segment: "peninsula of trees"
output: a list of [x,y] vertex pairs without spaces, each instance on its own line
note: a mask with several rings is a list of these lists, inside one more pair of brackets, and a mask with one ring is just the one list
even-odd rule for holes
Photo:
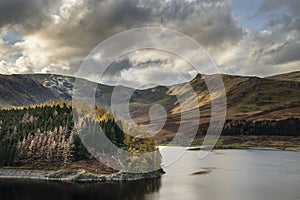
[[[36,170],[62,170],[69,171],[83,169],[96,174],[109,174],[117,171],[105,165],[94,158],[84,146],[79,135],[79,127],[74,124],[72,109],[72,102],[55,101],[42,104],[25,107],[16,107],[2,108],[0,111],[0,167]],[[120,148],[133,152],[154,152],[157,150],[153,139],[138,139],[126,134],[116,119],[103,108],[95,107],[97,117],[85,117],[82,119],[84,123],[97,123],[111,142]],[[160,156],[158,152],[154,160],[146,160],[142,162],[146,165],[160,165]],[[132,158],[129,162],[136,162],[136,158]]]

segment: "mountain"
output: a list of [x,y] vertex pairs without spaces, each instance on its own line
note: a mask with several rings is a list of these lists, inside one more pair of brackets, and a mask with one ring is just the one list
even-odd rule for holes
[[[300,118],[300,87],[299,76],[300,72],[297,72],[263,78],[226,75],[222,75],[227,97],[227,114],[226,119],[231,120],[248,120],[285,119],[293,117]],[[203,78],[214,79],[216,75],[198,75],[188,83],[184,83],[167,87],[162,86],[141,90],[133,90],[135,89],[120,86],[119,98],[115,101],[117,109],[121,109],[127,101],[130,101],[130,114],[137,124],[148,124],[150,120],[149,115],[149,108],[154,105],[158,104],[164,106],[168,115],[166,124],[162,132],[163,136],[168,136],[178,129],[179,123],[181,119],[181,114],[188,116],[192,120],[199,121],[192,114],[194,109],[200,109],[201,117],[200,124],[206,124],[210,121],[211,98]],[[74,86],[75,78],[71,77],[51,74],[31,74],[27,75],[0,75],[0,106],[6,106],[11,105],[20,106],[34,104],[44,102],[48,100],[57,100],[61,99],[68,100],[72,100],[72,90]],[[105,107],[110,111],[111,101],[111,97],[114,87],[105,85],[98,84],[96,95],[96,104]],[[191,98],[189,94],[191,85],[198,99],[198,106],[190,106]],[[88,87],[91,82],[81,79],[80,81]],[[159,117],[153,123],[159,123]],[[177,96],[181,99],[180,105]]]
[[291,81],[300,82],[300,71],[295,71],[297,72],[293,72],[284,74],[276,75],[268,77],[268,78],[276,80]]
[[223,79],[227,96],[227,118],[232,119],[251,119],[255,120],[262,119],[282,119],[294,116],[295,117],[300,117],[300,86],[298,82],[292,81],[283,81],[265,78],[223,75]]
[[50,88],[43,86],[39,81],[32,78],[26,75],[0,75],[0,106],[8,106],[12,105],[16,106],[20,106],[32,104],[36,104],[44,102],[50,100],[57,100],[61,97],[57,92],[53,92]]
[[[233,120],[234,121],[249,120],[247,121],[278,120],[282,120],[294,117],[296,118],[300,118],[300,86],[299,82],[291,81],[283,81],[266,78],[236,76],[226,75],[222,75],[227,97],[227,113],[226,117],[227,121]],[[199,75],[188,83],[174,86],[173,90],[178,91],[183,97],[187,96],[184,102],[188,103],[191,99],[186,95],[188,92],[188,85],[191,85],[197,94],[200,110],[201,117],[200,118],[200,127],[198,131],[199,134],[204,134],[207,129],[210,118],[211,107],[210,96],[205,84],[203,77]],[[165,131],[163,135],[171,138],[172,131],[177,130],[181,115],[179,105],[176,105],[172,108],[171,113],[168,117],[168,122],[164,129]],[[205,77],[208,78],[214,79],[214,75]],[[189,112],[189,110],[182,112],[185,113]],[[198,108],[190,108],[191,110]]]

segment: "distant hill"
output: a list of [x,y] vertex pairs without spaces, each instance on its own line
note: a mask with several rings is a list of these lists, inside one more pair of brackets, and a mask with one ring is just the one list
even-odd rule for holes
[[58,100],[61,96],[49,88],[45,87],[38,81],[26,75],[0,75],[0,106],[8,106],[12,105],[17,106],[35,104],[44,102],[48,100]]
[[[222,75],[227,95],[227,120],[248,120],[285,119],[293,117],[300,118],[300,88],[299,79],[300,71],[294,73],[284,74],[265,78]],[[201,114],[200,124],[207,124],[210,119],[210,96],[202,76],[199,75],[188,83],[175,85],[168,88],[164,86],[158,86],[153,88],[141,90],[136,90],[130,98],[130,107],[131,115],[136,122],[141,124],[145,124],[149,122],[148,112],[152,105],[159,104],[164,106],[168,114],[167,125],[165,126],[162,134],[168,136],[177,130],[180,119],[181,111],[187,115],[191,110],[199,108],[189,107],[190,98],[188,85],[192,86],[197,95]],[[9,75],[11,76],[0,75],[0,106],[17,105],[17,106],[34,104],[51,100],[57,100],[62,99],[67,100],[71,100],[74,83],[74,78],[65,76],[44,74],[32,74],[28,75]],[[110,106],[111,95],[114,87],[105,85],[98,84],[96,95],[96,101],[97,105],[105,107],[109,110]],[[118,106],[123,106],[127,99],[127,96],[134,90],[131,88],[123,87],[121,96],[117,102]],[[182,104],[186,105],[184,110],[179,104],[176,96],[170,92],[169,88],[176,92],[183,100]],[[214,75],[205,77],[213,79]],[[85,79],[82,83],[89,83]],[[194,116],[190,116],[192,120]]]
[[300,82],[300,71],[295,71],[297,72],[294,72],[283,74],[272,76],[266,77],[268,78],[276,80],[294,81],[299,82]]
[[[296,82],[287,80],[283,81],[265,78],[223,75],[223,79],[227,96],[227,119],[251,119],[255,120],[262,119],[282,119],[294,116],[295,117],[300,117],[300,85]],[[199,81],[199,77],[198,77],[192,81],[192,84],[204,84]],[[208,105],[208,103],[202,106]]]

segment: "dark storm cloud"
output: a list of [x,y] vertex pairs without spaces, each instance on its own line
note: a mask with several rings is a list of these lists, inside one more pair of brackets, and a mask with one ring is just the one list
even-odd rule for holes
[[300,15],[299,11],[300,9],[300,5],[299,0],[264,0],[259,10],[259,13],[262,13],[276,10],[284,8],[288,8],[291,12],[293,15],[298,16]]
[[298,52],[300,51],[300,21],[300,0],[288,0],[284,1],[278,0],[263,0],[256,17],[264,19],[264,30],[255,32],[252,32],[253,50],[251,61],[252,66],[249,68],[250,74],[268,75],[269,74],[283,73],[287,71],[297,70],[299,69],[300,55]]
[[109,66],[105,71],[103,75],[109,77],[120,76],[122,72],[123,72],[132,68],[135,68],[144,69],[152,65],[153,66],[161,66],[165,64],[169,64],[167,63],[171,61],[169,60],[164,60],[156,59],[152,60],[140,61],[137,63],[132,63],[132,62],[129,57],[125,57],[116,61],[109,65]]
[[[257,20],[262,19],[266,30],[246,30],[237,17],[232,14],[232,0],[106,0],[87,0],[81,1],[71,0],[67,1],[57,0],[0,0],[0,28],[12,27],[20,32],[20,42],[16,45],[19,52],[26,57],[32,68],[49,68],[52,72],[74,74],[79,67],[82,60],[96,45],[113,35],[129,29],[151,26],[161,26],[182,32],[194,39],[206,48],[217,59],[221,57],[219,65],[227,64],[245,67],[244,55],[248,54],[243,45],[252,48],[247,59],[256,61],[251,67],[255,73],[260,74],[262,68],[268,69],[264,66],[282,64],[300,60],[299,56],[294,52],[299,52],[298,42],[300,38],[300,5],[299,0],[264,0],[257,14]],[[105,75],[120,75],[120,71],[128,71],[137,64],[128,58],[114,62],[107,71]],[[164,41],[159,38],[154,38],[157,42]],[[136,38],[137,43],[144,38]],[[156,58],[149,58],[152,63]],[[181,47],[184,44],[173,44]],[[255,66],[262,67],[256,70]],[[241,72],[246,70],[241,68]],[[261,16],[269,16],[265,18]]]
[[210,18],[206,21],[207,22],[201,26],[203,27],[198,30],[202,33],[198,35],[198,40],[203,44],[210,45],[216,47],[224,47],[223,44],[227,46],[234,45],[243,37],[245,33],[242,27],[240,27],[229,12],[225,12],[221,13],[209,13]]
[[104,73],[104,76],[108,76],[112,77],[120,75],[121,72],[125,70],[129,69],[133,66],[129,59],[123,59],[121,60],[113,62],[110,66],[109,64],[109,66]]
[[[290,22],[289,30],[298,30],[296,31],[300,32],[300,18],[293,20],[291,24]],[[300,13],[300,10],[299,11]]]
[[[5,26],[12,26],[16,25],[20,32],[23,33],[24,42],[19,45],[24,48],[22,53],[29,56],[33,63],[32,68],[36,65],[43,66],[52,65],[56,62],[56,66],[63,66],[63,68],[57,67],[54,72],[64,72],[68,69],[70,74],[75,72],[79,66],[75,67],[70,64],[75,60],[82,59],[98,44],[109,37],[120,32],[134,28],[152,26],[162,26],[182,32],[195,39],[201,44],[210,49],[225,49],[235,44],[245,35],[244,31],[238,24],[231,13],[229,0],[199,0],[193,1],[175,0],[171,1],[151,0],[147,1],[131,0],[105,0],[63,1],[58,5],[58,0],[54,1],[46,0],[14,0],[9,3],[1,3],[0,25]],[[48,64],[38,61],[46,59],[50,62]],[[38,49],[38,43],[44,44],[42,48]],[[31,41],[38,42],[35,46]],[[65,66],[69,61],[70,67]],[[39,56],[30,56],[34,54],[39,54]],[[136,38],[137,42],[142,38]],[[8,10],[13,14],[8,14]],[[64,63],[59,65],[58,62]]]
[[15,25],[19,25],[28,31],[32,31],[41,27],[47,18],[52,6],[55,6],[58,2],[58,0],[50,1],[52,0],[0,0],[0,28],[6,26],[10,27]]
[[300,43],[287,43],[280,48],[271,52],[270,52],[272,59],[269,60],[269,63],[278,65],[279,64],[283,64],[295,61],[299,61],[300,59],[300,53],[299,55],[300,49]]
[[284,0],[286,1],[278,0],[264,0],[258,12],[258,14],[260,14],[269,15],[268,19],[267,26],[274,27],[281,25],[281,27],[286,29],[285,32],[289,31],[293,29],[299,31],[300,9],[300,1],[298,0]]
[[228,5],[220,3],[225,1],[197,1],[193,2],[177,1],[162,1],[158,0],[146,1],[124,0],[123,1],[113,0],[98,1],[94,0],[88,0],[81,4],[74,5],[66,11],[70,17],[55,25],[49,24],[49,28],[45,33],[62,44],[81,48],[84,54],[97,44],[107,38],[119,32],[133,28],[149,26],[163,26],[180,31],[195,38],[202,44],[206,45],[207,47],[220,46],[223,44],[235,44],[244,34],[242,28],[238,26],[231,13]]

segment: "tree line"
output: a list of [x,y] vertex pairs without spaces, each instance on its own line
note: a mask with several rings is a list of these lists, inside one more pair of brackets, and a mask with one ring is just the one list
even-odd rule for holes
[[258,135],[256,136],[263,135],[288,136],[300,136],[300,119],[292,117],[290,118],[279,120],[260,120],[256,121],[250,120],[227,120],[224,128],[222,134],[225,135]]
[[[67,166],[72,163],[82,160],[93,160],[94,158],[85,147],[82,142],[82,138],[81,134],[83,125],[92,125],[95,129],[100,127],[103,131],[108,139],[116,146],[123,149],[134,152],[155,151],[156,149],[154,139],[138,139],[123,132],[123,122],[117,120],[103,108],[98,107],[94,107],[96,115],[95,117],[82,116],[82,125],[74,124],[72,103],[60,101],[58,102],[48,102],[43,104],[17,108],[18,107],[5,108],[0,110],[0,166],[23,166],[31,168],[50,166],[57,168]],[[98,130],[89,130],[95,133]],[[151,164],[150,160],[145,164]],[[135,129],[129,130],[134,131]]]

